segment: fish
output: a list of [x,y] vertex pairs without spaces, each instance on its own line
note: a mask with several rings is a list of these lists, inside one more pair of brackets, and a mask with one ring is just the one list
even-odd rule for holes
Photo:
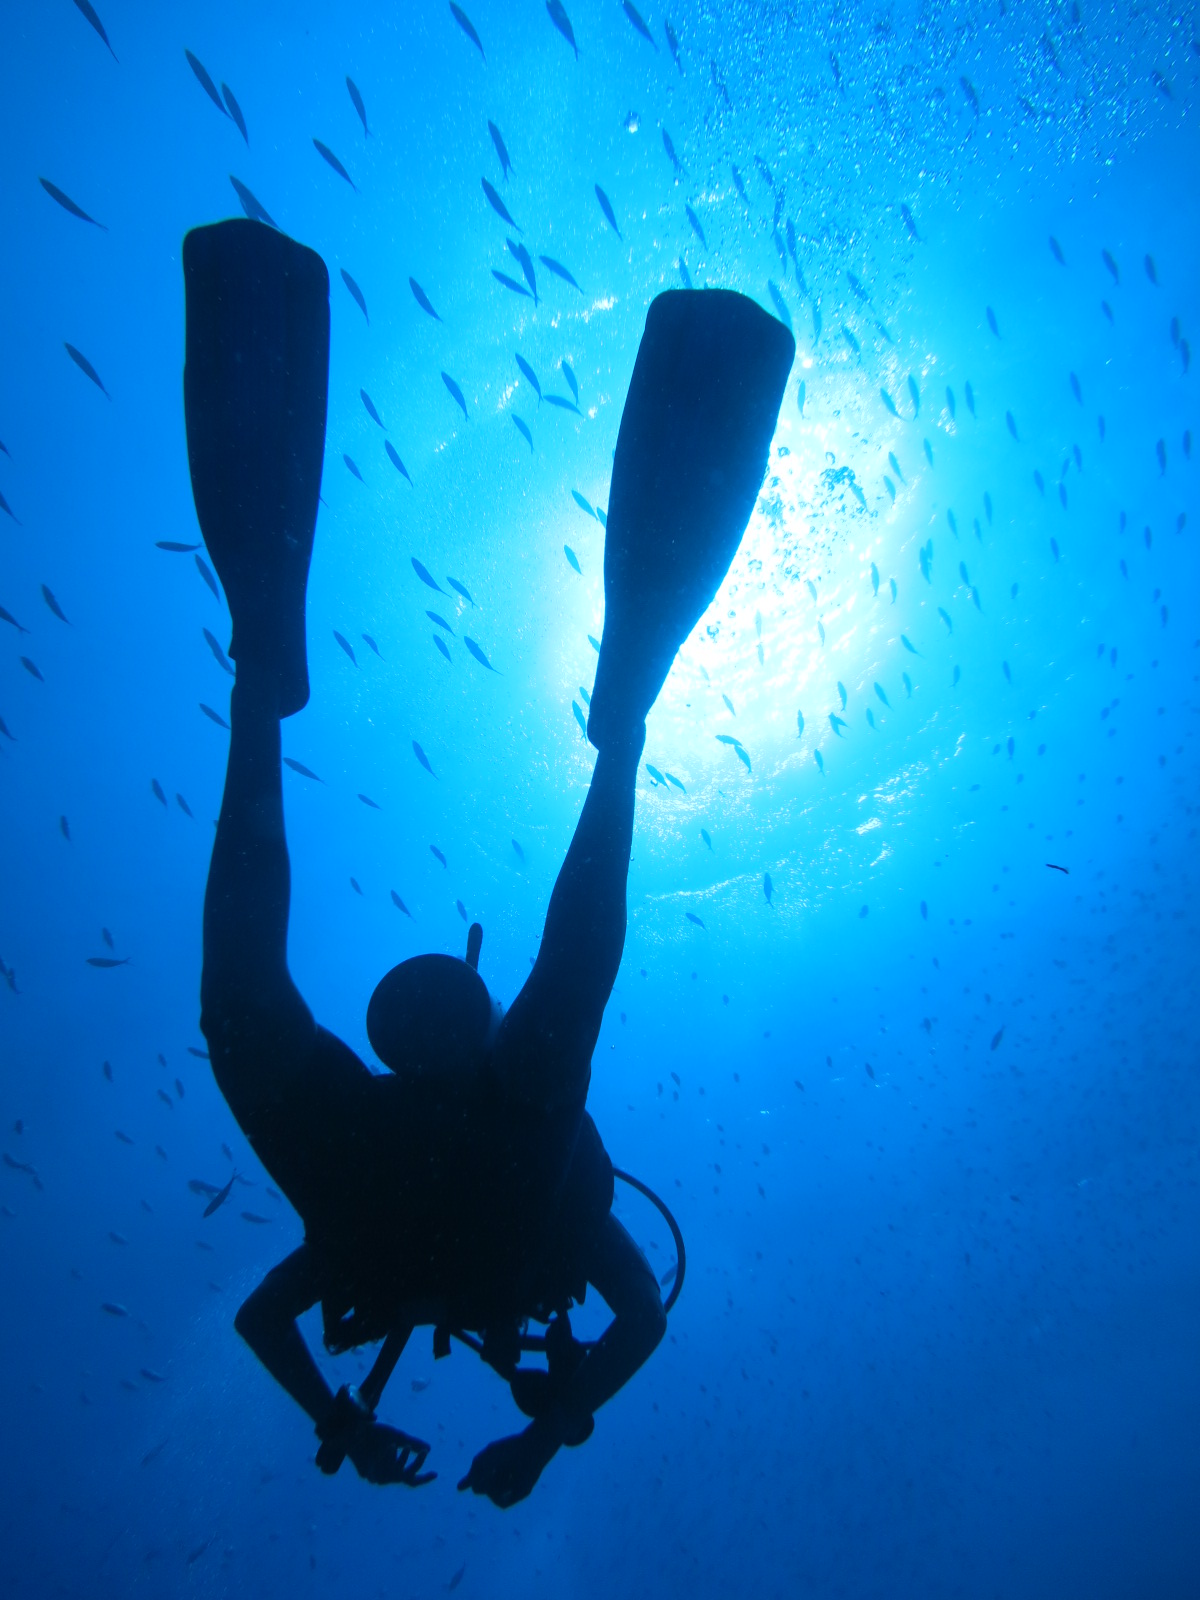
[[503,138],[496,124],[489,120],[487,126],[495,149],[502,168],[502,181],[507,181],[508,174],[514,170]]
[[985,511],[989,525],[991,525],[993,520],[993,509],[992,500],[989,492],[985,492],[983,498]]
[[187,543],[167,540],[169,541],[156,541],[156,548],[173,553],[190,553],[199,550],[202,546],[197,543]]
[[596,196],[604,216],[607,222],[619,239],[623,237],[617,224],[614,211],[611,202],[603,189],[597,183],[594,187]]
[[623,9],[629,21],[633,27],[654,49],[658,54],[658,47],[644,20],[630,0],[623,0]]
[[813,752],[814,758],[819,770],[823,774],[824,772],[824,762],[820,750],[814,750]]
[[371,137],[371,130],[368,124],[367,114],[362,95],[354,81],[347,75],[345,80],[349,96],[363,126],[365,136]]
[[855,295],[864,303],[870,303],[870,297],[860,281],[853,273],[847,270],[846,276]]
[[918,387],[914,377],[910,374],[907,381],[908,390],[914,406],[914,416],[919,418],[920,408],[920,395]]
[[1046,862],[1045,864],[1047,868],[1058,871],[1066,875],[1069,875],[1069,869],[1066,867],[1059,864]]
[[540,404],[542,397],[542,392],[540,383],[532,367],[518,352],[515,359],[519,369],[536,393]]
[[833,713],[829,713],[829,721],[835,736],[842,738],[841,729],[848,725],[845,720]]
[[576,554],[571,547],[564,545],[564,553],[569,563],[576,572],[582,575],[582,570]]
[[543,265],[553,274],[569,284],[581,293],[583,292],[575,279],[568,269],[555,259],[542,254],[539,258]]
[[244,140],[245,144],[249,146],[248,131],[242,111],[232,91],[226,83],[221,82],[221,93],[230,117],[236,125]]
[[885,707],[890,708],[890,703],[884,690],[878,681],[874,681],[873,687],[876,694]]
[[444,867],[448,869],[448,863],[445,856],[439,848],[431,844],[430,847],[431,852],[435,857]]
[[333,630],[333,635],[336,641],[355,666],[357,666],[357,661],[353,648],[343,635],[336,630]]
[[947,385],[946,392],[946,402],[952,421],[956,415],[956,403],[953,390]]
[[369,808],[379,810],[383,809],[376,802],[364,793],[358,793],[357,798]]
[[452,397],[462,410],[465,419],[469,421],[466,402],[461,389],[455,380],[442,370],[441,376],[444,384]]
[[527,248],[519,242],[511,239],[506,239],[506,246],[521,266],[524,277],[536,304],[538,300],[536,278],[532,259]]
[[68,820],[65,815],[59,817],[59,825],[61,834],[67,842],[71,842],[71,838]]
[[238,1176],[236,1170],[224,1186],[212,1195],[202,1214],[204,1218],[210,1217],[228,1200]]
[[881,387],[879,392],[887,410],[895,417],[899,418],[899,414],[896,408],[895,403],[891,395],[886,389]]
[[448,663],[452,662],[452,658],[448,647],[440,635],[432,635],[435,646],[443,656]]
[[131,957],[121,958],[98,956],[86,958],[86,964],[99,969],[110,969],[131,963]]
[[228,731],[230,726],[220,714],[203,702],[199,702],[199,709],[213,722],[220,727]]
[[129,1313],[126,1307],[119,1303],[107,1301],[101,1303],[100,1309],[108,1315],[118,1318],[127,1318]]
[[1160,471],[1160,476],[1165,476],[1167,469],[1167,453],[1164,439],[1158,438],[1155,448],[1156,456]]
[[242,1220],[252,1224],[261,1225],[265,1225],[269,1224],[271,1219],[254,1212],[244,1210],[241,1214]]
[[317,774],[296,759],[284,756],[282,759],[284,764],[299,775],[310,780],[323,783]]
[[731,170],[734,187],[745,205],[749,205],[748,197],[744,185],[743,181],[736,165],[731,165]]
[[447,582],[454,591],[467,600],[470,605],[475,606],[475,602],[466,588],[457,580],[453,578],[447,578]]
[[101,391],[107,398],[112,399],[96,370],[84,355],[75,347],[69,343],[64,341],[64,347],[71,359],[78,367]]
[[344,166],[331,149],[320,140],[314,137],[312,143],[317,151],[337,175],[341,176],[356,193],[358,189]]
[[395,890],[390,890],[391,899],[395,906],[404,914],[412,920],[412,914]]
[[194,558],[197,570],[199,574],[216,599],[220,600],[219,588],[214,574],[198,553]]
[[799,384],[797,394],[798,408],[801,416],[803,417],[806,394],[806,381],[802,379]]
[[350,884],[355,893],[361,897],[363,896],[363,892],[356,878],[352,876],[349,879]]
[[412,479],[401,459],[390,441],[385,441],[385,451],[393,465],[412,486]]
[[958,530],[956,517],[952,509],[947,509],[947,520],[956,539],[958,538]]
[[938,614],[947,626],[948,634],[952,634],[953,630],[953,624],[949,614],[940,606],[937,608]]
[[843,337],[850,348],[856,356],[861,356],[861,346],[858,340],[852,331],[843,323],[842,328]]
[[911,642],[905,634],[901,634],[900,639],[903,646],[908,652],[918,656],[921,654]]
[[769,872],[764,874],[763,887],[764,894],[768,904],[772,904],[773,886],[772,880]]
[[515,229],[518,233],[522,232],[511,216],[501,197],[494,187],[487,179],[483,178],[481,182],[484,193],[491,207],[504,222]]
[[962,75],[959,80],[962,90],[973,110],[976,120],[980,115],[980,106],[978,96],[972,84],[966,76]]
[[902,484],[906,482],[897,458],[894,452],[889,452],[888,459],[894,473]]
[[931,468],[934,464],[932,447],[928,438],[923,439],[923,447],[926,458]]
[[230,174],[230,182],[236,193],[245,215],[252,220],[256,220],[276,229],[277,224],[251,190],[235,176]]
[[184,54],[196,78],[207,95],[222,115],[227,115],[228,113],[214,82],[202,64],[190,50],[185,49]]
[[1065,258],[1061,246],[1055,237],[1052,234],[1049,238],[1049,247],[1054,258],[1062,267],[1066,265]]
[[578,61],[579,55],[578,47],[569,18],[560,0],[547,0],[546,9],[555,27],[571,46]]
[[902,674],[902,680],[905,686],[907,698],[912,698],[913,685],[909,676],[906,672]]
[[646,771],[657,784],[666,787],[666,781],[662,773],[658,768],[647,762],[645,763]]
[[107,227],[78,206],[73,200],[54,184],[44,177],[39,177],[39,182],[48,195],[70,214],[105,231]]
[[531,297],[528,289],[508,275],[492,268],[492,276],[503,286],[523,297]]
[[5,608],[0,605],[0,621],[6,622],[15,627],[19,633],[27,633],[30,631],[18,622],[12,614]]
[[118,60],[100,18],[88,0],[75,0],[76,7],[93,28],[113,56],[114,61]]
[[920,237],[909,207],[905,203],[901,203],[899,209],[908,234],[913,241],[919,242]]
[[486,63],[486,57],[482,43],[476,30],[468,16],[454,1],[450,0],[449,8],[452,15],[464,33],[479,51],[482,58]]
[[791,332],[793,325],[791,315],[781,292],[773,280],[768,280],[768,291],[782,321]]
[[58,619],[69,625],[69,621],[53,593],[44,583],[41,587],[42,596],[47,606]]
[[994,1052],[1002,1042],[1005,1030],[1003,1026],[995,1033],[991,1041],[990,1050]]
[[1119,268],[1114,258],[1108,249],[1106,248],[1101,250],[1101,257],[1104,265],[1112,277],[1115,285],[1119,286],[1120,280]]
[[1019,442],[1019,436],[1016,422],[1011,409],[1006,412],[1006,425],[1013,439]]
[[587,732],[587,722],[582,710],[574,699],[572,701],[572,711],[583,736],[586,740]]
[[45,682],[44,676],[36,664],[29,658],[25,656],[20,656],[19,659],[25,670],[39,682]]
[[867,708],[865,714],[868,724],[873,730],[877,731],[877,727],[872,709]]
[[896,602],[898,594],[898,588],[896,579],[894,577],[889,579],[889,585],[892,603]]
[[222,647],[210,630],[204,627],[202,633],[218,665],[232,677],[236,677],[235,669],[229,661]]
[[340,271],[342,278],[349,292],[361,310],[369,325],[369,314],[365,298],[359,286],[355,280],[343,267]]
[[707,830],[701,827],[700,835],[709,850],[712,851],[713,847],[711,838]]
[[714,736],[717,741],[735,748],[740,746],[741,742],[739,739],[731,735],[722,733]]
[[414,754],[421,766],[432,776],[436,778],[436,774],[433,769],[428,758],[420,744],[416,740],[411,741]]
[[663,775],[668,783],[677,788],[682,792],[686,794],[686,787],[679,779],[669,772],[664,772]]
[[575,489],[571,490],[572,496],[576,503],[585,513],[596,519],[596,513],[594,509],[586,499]]
[[976,414],[974,392],[971,384],[968,380],[964,385],[964,392],[968,409],[974,418]]
[[579,395],[578,383],[571,365],[563,358],[560,362],[560,367],[577,404]]
[[662,130],[662,140],[665,152],[677,173],[683,174],[685,170],[677,155],[673,142],[665,126]]
[[360,389],[360,397],[365,408],[368,414],[375,423],[381,428],[385,427],[374,404],[369,395],[364,389]]
[[870,577],[872,585],[873,593],[877,598],[879,588],[880,576],[876,563],[872,562],[870,569]]
[[747,752],[743,746],[739,744],[735,747],[735,753],[746,767],[748,772],[752,772],[752,767],[750,758]]
[[706,240],[703,229],[695,213],[689,204],[685,203],[684,210],[690,225],[702,244],[702,247],[707,248]]
[[732,715],[736,715],[735,709],[733,703],[728,694],[723,693],[722,696],[724,703]]
[[1012,681],[1012,676],[1010,667],[1007,661],[1001,661],[1002,670],[1007,682],[1011,685]]
[[600,642],[595,637],[589,634],[587,636],[589,644],[591,644],[598,655],[600,651]]
[[489,671],[494,672],[498,671],[492,665],[483,651],[470,637],[464,635],[463,642],[474,658]]
[[409,281],[410,288],[419,306],[430,316],[435,320],[442,320],[429,299],[426,293],[416,280],[410,276]]
[[518,416],[514,414],[512,419],[518,430],[527,441],[532,454],[534,448],[532,434],[528,425]]
[[997,320],[992,306],[986,306],[986,315],[989,326],[992,332],[997,338],[1001,337],[999,331]]
[[702,919],[695,913],[689,911],[685,913],[687,920],[706,931],[706,926]]
[[847,690],[842,682],[838,681],[836,685],[839,696],[842,710],[846,708],[848,699]]

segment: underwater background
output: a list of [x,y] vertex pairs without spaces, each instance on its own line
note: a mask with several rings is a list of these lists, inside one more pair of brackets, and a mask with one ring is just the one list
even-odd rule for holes
[[[224,4],[7,0],[1,11],[0,415],[0,1141],[1,1579],[6,1595],[612,1595],[1178,1597],[1200,1594],[1200,1082],[1197,1075],[1197,527],[1193,345],[1200,330],[1200,21],[1190,5],[947,4],[864,7],[516,0]],[[312,703],[284,727],[294,975],[318,1017],[369,1059],[364,1007],[379,974],[412,953],[464,950],[467,918],[485,926],[481,973],[505,1002],[522,984],[595,755],[580,732],[603,622],[603,516],[620,412],[650,299],[684,283],[738,288],[793,324],[798,348],[758,508],[719,598],[682,652],[652,717],[639,785],[625,957],[596,1054],[589,1105],[613,1158],[663,1194],[688,1240],[687,1282],[658,1353],[511,1513],[454,1493],[476,1449],[520,1420],[502,1383],[463,1349],[434,1366],[426,1329],[410,1345],[380,1415],[432,1441],[438,1482],[415,1493],[317,1473],[311,1428],[232,1330],[240,1300],[301,1237],[214,1088],[197,1025],[201,900],[226,755],[228,612],[196,557],[182,408],[184,232],[246,206],[322,253],[331,274],[332,337],[327,455],[307,609]],[[618,1210],[667,1282],[675,1249],[655,1211],[625,1189]],[[236,1168],[249,1183],[207,1221],[205,1200]],[[370,1352],[326,1368],[353,1381]]]

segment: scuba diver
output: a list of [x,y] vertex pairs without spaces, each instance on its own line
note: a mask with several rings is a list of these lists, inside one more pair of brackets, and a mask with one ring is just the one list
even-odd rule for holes
[[[482,929],[471,927],[466,959],[433,953],[406,960],[382,977],[367,1007],[367,1035],[386,1073],[370,1070],[348,1046],[316,1022],[287,969],[290,878],[281,781],[281,721],[308,703],[305,598],[322,474],[329,352],[328,273],[319,255],[262,223],[237,218],[189,232],[183,246],[186,304],[185,410],[190,473],[199,526],[230,605],[235,669],[227,775],[204,903],[201,1020],[217,1084],[258,1158],[304,1221],[304,1241],[244,1302],[234,1324],[258,1358],[315,1423],[320,1468],[335,1472],[345,1457],[372,1483],[425,1484],[429,1445],[375,1418],[383,1388],[415,1326],[433,1325],[435,1355],[447,1353],[452,1330],[506,1378],[530,1426],[481,1450],[460,1485],[507,1508],[526,1496],[558,1449],[589,1437],[595,1411],[630,1379],[662,1339],[666,1318],[654,1272],[612,1211],[613,1168],[585,1106],[595,1045],[622,954],[637,772],[648,715],[679,649],[717,592],[755,504],[795,347],[789,332],[746,297],[727,291],[667,291],[651,303],[624,410],[614,459],[605,550],[605,619],[587,734],[598,752],[588,795],[550,900],[538,956],[516,1001],[502,1014],[477,971]],[[304,1341],[296,1319],[319,1302],[329,1352],[385,1341],[368,1379],[333,1395]],[[593,1285],[614,1316],[594,1345],[574,1340],[567,1314]],[[533,1345],[546,1351],[548,1370],[517,1364]],[[523,1333],[530,1319],[548,1325],[540,1341]]]

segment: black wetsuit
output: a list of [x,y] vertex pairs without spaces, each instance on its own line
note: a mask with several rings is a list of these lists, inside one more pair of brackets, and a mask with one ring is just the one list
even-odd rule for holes
[[592,1055],[623,948],[636,771],[645,730],[600,752],[583,812],[551,898],[540,951],[529,978],[506,1015],[478,1086],[460,1098],[371,1071],[347,1045],[315,1022],[286,967],[290,869],[284,832],[279,723],[271,675],[239,660],[226,787],[205,898],[202,1021],[218,1085],[259,1158],[301,1216],[311,1248],[328,1280],[327,1309],[356,1307],[362,1337],[379,1337],[400,1303],[434,1299],[450,1307],[449,1320],[469,1327],[530,1313],[546,1294],[586,1277],[587,1234],[612,1204],[612,1169],[594,1126],[584,1112]]

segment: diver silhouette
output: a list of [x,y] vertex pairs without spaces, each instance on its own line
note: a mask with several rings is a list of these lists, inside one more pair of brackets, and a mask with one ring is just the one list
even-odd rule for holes
[[[193,230],[184,241],[186,304],[185,408],[190,471],[199,525],[230,606],[235,667],[227,775],[204,903],[201,1021],[217,1083],[257,1156],[304,1221],[305,1240],[244,1302],[234,1324],[256,1355],[316,1424],[319,1466],[334,1472],[346,1455],[369,1481],[424,1484],[428,1444],[375,1420],[382,1389],[415,1326],[433,1324],[438,1355],[458,1330],[508,1382],[530,1426],[481,1450],[460,1485],[508,1507],[527,1495],[556,1451],[591,1435],[593,1413],[632,1376],[660,1342],[666,1322],[657,1282],[640,1249],[612,1214],[613,1169],[585,1105],[595,1044],[622,954],[636,778],[649,713],[679,648],[715,595],[742,537],[760,487],[795,344],[786,329],[744,296],[726,291],[668,291],[651,304],[622,418],[613,469],[605,551],[606,616],[587,733],[598,753],[587,798],[549,903],[539,954],[517,999],[503,1015],[476,971],[482,931],[472,927],[466,960],[431,953],[402,962],[378,983],[366,1014],[369,1039],[387,1073],[376,1073],[313,1017],[287,969],[290,870],[283,816],[280,722],[307,704],[305,596],[322,473],[329,349],[328,275],[320,256],[270,227],[240,218]],[[295,1321],[319,1302],[330,1352],[385,1340],[369,1379],[332,1395]],[[614,1314],[606,1333],[590,1347],[573,1340],[567,1314],[591,1284]],[[545,1322],[549,1372],[518,1368],[526,1321]]]

